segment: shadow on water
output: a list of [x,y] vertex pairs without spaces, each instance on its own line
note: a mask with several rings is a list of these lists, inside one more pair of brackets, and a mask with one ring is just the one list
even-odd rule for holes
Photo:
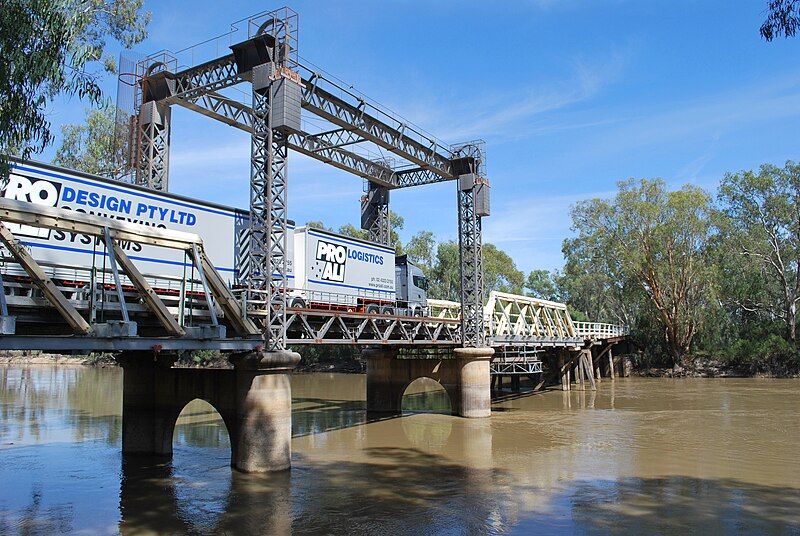
[[[225,472],[212,470],[214,476],[188,480],[180,476],[187,469],[156,458],[126,456],[123,461],[120,500],[120,530],[124,535],[148,532],[167,533],[197,533],[322,534],[373,533],[378,530],[394,533],[414,533],[452,531],[459,533],[485,532],[495,518],[506,517],[502,510],[511,496],[509,488],[499,495],[496,484],[506,478],[497,470],[469,468],[415,449],[376,448],[367,450],[371,462],[305,463],[301,456],[295,456],[293,471],[264,475],[247,475],[227,470],[224,487],[217,484]],[[217,488],[209,490],[202,482],[212,477]],[[191,503],[201,503],[201,508],[191,508]]]
[[[307,397],[294,397],[293,401],[292,422],[292,437],[296,438],[329,432],[377,422],[401,418],[403,415],[366,412],[366,401],[338,400]],[[403,411],[411,413],[450,413],[450,404],[446,391],[442,391],[407,394],[403,397]]]
[[[146,532],[202,534],[218,533],[303,534],[345,534],[358,533],[421,534],[546,533],[574,533],[669,534],[710,533],[797,534],[800,529],[800,491],[794,488],[770,487],[736,481],[680,477],[579,481],[567,482],[562,491],[554,494],[513,482],[511,474],[495,468],[478,469],[456,463],[444,457],[408,448],[366,448],[370,462],[340,461],[332,463],[307,463],[297,455],[293,471],[267,475],[246,475],[228,471],[223,493],[214,493],[181,476],[171,464],[151,459],[128,458],[124,461],[120,499],[121,531],[124,535]],[[202,513],[191,509],[187,500],[202,504]],[[526,504],[525,497],[536,497],[532,504]],[[57,517],[49,527],[59,527]]]
[[[570,518],[552,522],[553,528],[562,528],[564,532],[643,534],[726,534],[736,533],[757,534],[800,534],[800,489],[766,486],[729,479],[709,479],[675,476],[658,478],[632,478],[573,482],[566,491],[553,497],[550,508],[554,512],[567,512]],[[542,527],[544,521],[550,516],[524,518],[513,531],[523,533]]]

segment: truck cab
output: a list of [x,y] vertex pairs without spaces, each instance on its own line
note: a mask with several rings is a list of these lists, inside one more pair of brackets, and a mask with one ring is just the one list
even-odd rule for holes
[[422,270],[407,259],[407,255],[396,256],[395,263],[395,278],[398,307],[408,309],[409,313],[415,316],[422,316],[427,305],[427,298],[428,282]]

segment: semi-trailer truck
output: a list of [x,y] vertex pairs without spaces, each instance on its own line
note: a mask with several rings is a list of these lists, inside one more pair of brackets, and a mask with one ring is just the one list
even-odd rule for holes
[[302,308],[325,308],[358,312],[409,315],[423,315],[427,305],[427,282],[421,270],[407,259],[405,255],[396,257],[394,248],[316,228],[300,227],[293,231],[294,253],[294,288],[291,292],[290,306]]
[[[203,239],[208,256],[231,287],[240,287],[246,283],[245,262],[249,220],[247,211],[141,187],[42,163],[12,159],[10,179],[0,186],[0,197],[40,205],[78,211],[106,218],[121,219],[142,225],[196,233]],[[287,240],[287,265],[290,307],[342,310],[367,313],[423,315],[427,306],[427,282],[422,271],[404,256],[396,257],[393,248],[324,230],[305,227],[296,228],[290,221]],[[99,239],[77,233],[6,224],[54,279],[71,284],[90,281],[92,269],[102,268],[103,244]],[[182,278],[191,277],[191,263],[178,251],[134,243],[121,244],[156,290],[174,289]],[[3,274],[18,279],[25,279],[28,275],[14,262],[5,262],[1,269]],[[0,249],[2,256],[8,260],[8,254]]]

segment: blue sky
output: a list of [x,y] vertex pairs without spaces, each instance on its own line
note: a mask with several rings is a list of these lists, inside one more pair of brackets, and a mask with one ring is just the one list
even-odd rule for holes
[[[561,242],[570,232],[569,207],[581,199],[614,195],[616,181],[629,177],[661,177],[674,187],[690,182],[713,191],[724,173],[800,158],[800,38],[765,43],[758,34],[767,0],[707,1],[671,0],[531,0],[515,2],[438,1],[406,2],[388,0],[367,2],[299,1],[290,4],[300,15],[299,54],[449,143],[481,138],[487,142],[489,178],[492,184],[492,216],[484,221],[484,239],[511,253],[521,270],[562,267]],[[177,193],[243,207],[248,206],[249,136],[177,107],[173,112],[170,190]],[[175,51],[227,31],[231,22],[281,5],[242,1],[154,2],[145,2],[154,15],[149,38],[136,49],[146,54],[163,49]],[[358,222],[362,180],[298,155],[290,158],[289,215],[297,221],[322,220],[331,226]],[[392,208],[405,218],[404,240],[423,228],[443,239],[456,237],[455,184],[444,184],[393,192]],[[84,106],[80,101],[60,99],[49,115],[54,124],[80,121]],[[196,60],[212,53],[213,43],[196,50]],[[113,97],[117,82],[108,80],[106,89]],[[54,154],[51,148],[41,157],[46,160]]]

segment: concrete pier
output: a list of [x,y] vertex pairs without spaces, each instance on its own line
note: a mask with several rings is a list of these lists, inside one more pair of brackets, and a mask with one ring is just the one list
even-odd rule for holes
[[290,374],[301,358],[298,353],[284,351],[271,353],[257,352],[231,355],[232,369],[200,369],[174,368],[174,355],[161,355],[154,357],[153,352],[123,352],[117,359],[123,369],[123,423],[122,446],[124,454],[172,455],[173,432],[177,418],[186,404],[195,399],[205,400],[217,410],[226,425],[231,441],[231,465],[236,469],[245,472],[263,472],[284,470],[290,468],[291,452],[291,391]]
[[491,413],[491,381],[489,363],[494,352],[493,348],[456,348],[451,356],[440,358],[398,358],[397,350],[386,348],[364,350],[363,354],[367,362],[367,412],[374,413],[400,414],[404,390],[415,380],[422,377],[427,377],[439,382],[449,395],[453,414],[469,418],[489,417]]

